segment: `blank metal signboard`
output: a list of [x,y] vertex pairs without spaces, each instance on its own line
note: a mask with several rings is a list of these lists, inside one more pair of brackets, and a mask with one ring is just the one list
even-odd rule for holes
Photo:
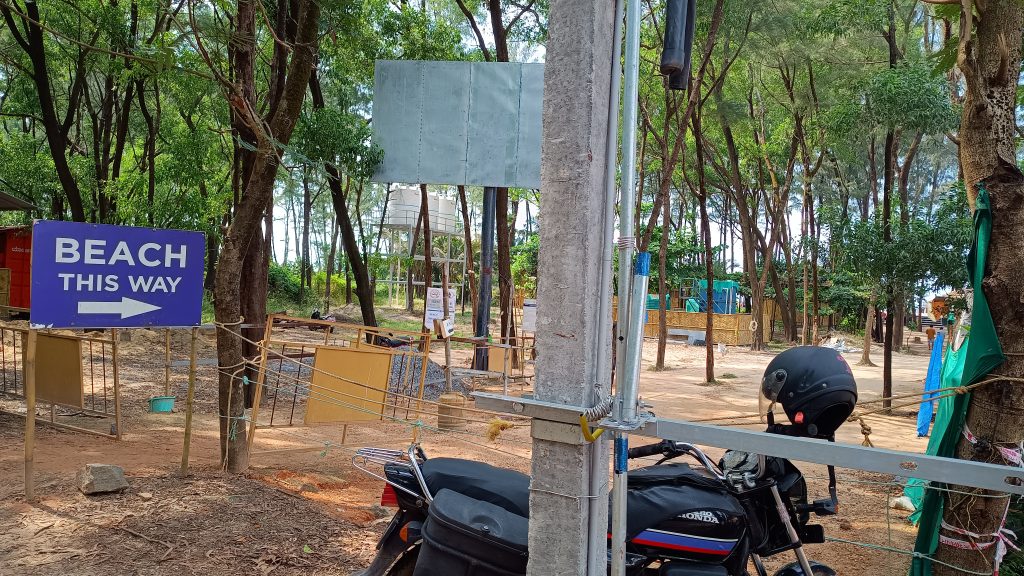
[[35,372],[37,387],[37,398],[52,403],[83,408],[82,353],[80,339],[56,335],[38,334],[36,357],[42,361],[35,362]]
[[391,353],[365,350],[320,347],[316,350],[309,398],[304,421],[307,424],[380,420],[392,363]]
[[33,225],[30,320],[33,326],[60,328],[105,328],[158,326],[162,327],[195,326],[200,324],[205,254],[205,236],[197,232],[49,221],[38,221]]
[[475,62],[376,61],[373,113],[373,142],[384,151],[384,158],[374,177],[375,181],[388,182],[535,188],[540,187],[540,154],[543,89],[543,64]]

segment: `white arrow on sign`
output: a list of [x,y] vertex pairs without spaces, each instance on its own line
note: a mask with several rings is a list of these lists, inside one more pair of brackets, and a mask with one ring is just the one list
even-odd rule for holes
[[129,298],[123,296],[120,301],[106,302],[78,302],[78,314],[117,314],[123,319],[158,310],[162,307]]

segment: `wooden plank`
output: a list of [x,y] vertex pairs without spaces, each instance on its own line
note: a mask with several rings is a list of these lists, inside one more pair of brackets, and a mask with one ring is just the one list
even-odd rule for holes
[[25,384],[26,406],[26,414],[24,454],[24,491],[26,500],[30,502],[34,500],[34,463],[36,387],[36,372],[35,368],[37,352],[37,334],[36,330],[30,330],[27,339],[25,361],[26,373]]

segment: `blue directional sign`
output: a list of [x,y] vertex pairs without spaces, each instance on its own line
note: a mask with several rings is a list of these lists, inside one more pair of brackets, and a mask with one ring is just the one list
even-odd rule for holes
[[38,221],[33,225],[30,322],[33,326],[60,328],[176,327],[200,325],[201,317],[205,248],[205,235],[199,232],[51,221]]

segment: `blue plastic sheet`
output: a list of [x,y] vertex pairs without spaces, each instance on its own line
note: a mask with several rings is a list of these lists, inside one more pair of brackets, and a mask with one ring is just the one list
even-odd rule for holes
[[943,340],[945,334],[941,332],[936,335],[926,376],[924,388],[924,395],[920,407],[917,424],[918,437],[924,437],[928,436],[934,410],[934,403],[935,391],[941,386]]

